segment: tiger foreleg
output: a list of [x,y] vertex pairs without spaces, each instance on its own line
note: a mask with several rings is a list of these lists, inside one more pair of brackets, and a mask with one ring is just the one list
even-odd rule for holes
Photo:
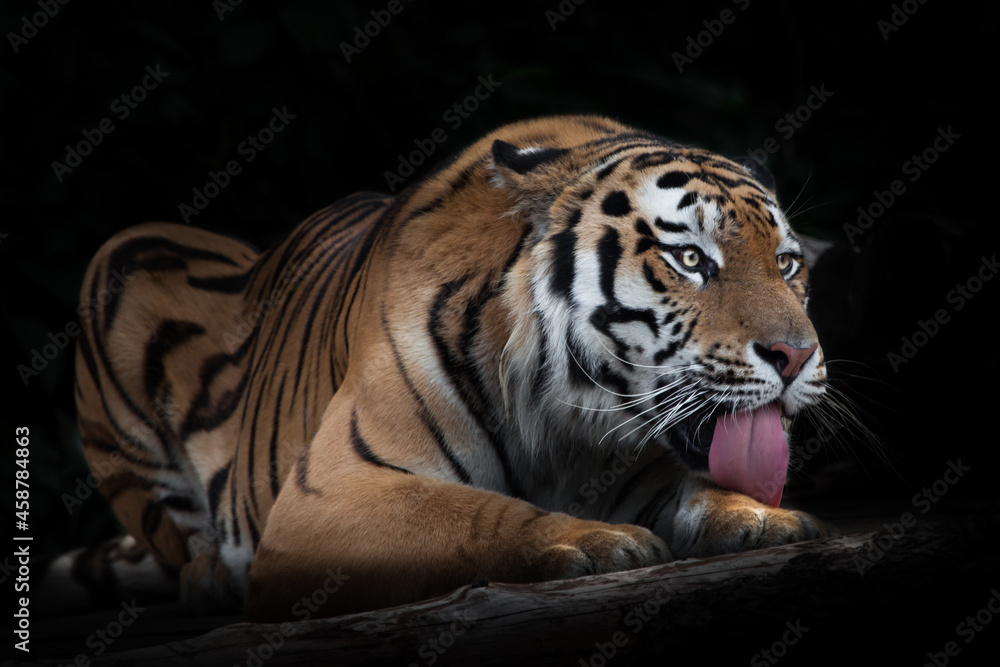
[[823,537],[835,533],[833,528],[810,514],[766,505],[742,493],[721,488],[712,482],[706,474],[690,471],[673,457],[661,457],[653,462],[637,476],[640,482],[626,483],[630,488],[610,519],[614,522],[628,522],[647,527],[664,540],[676,558],[703,557],[768,547]]
[[720,488],[703,477],[692,475],[687,484],[688,492],[673,519],[673,538],[670,543],[678,557],[701,557],[770,547],[825,537],[836,533],[834,528],[809,513],[766,505],[745,494]]
[[564,514],[546,512],[520,500],[448,482],[382,471],[343,485],[334,492],[311,495],[292,485],[278,498],[248,577],[247,618],[261,621],[300,617],[305,613],[302,600],[312,601],[325,615],[398,605],[442,594],[461,586],[483,581],[532,582],[636,568],[665,562],[671,556],[662,541],[641,527],[579,520]]
[[273,508],[249,573],[246,612],[249,619],[261,621],[329,615],[402,604],[442,594],[461,586],[483,581],[534,582],[648,566],[670,560],[665,543],[645,528],[576,519],[566,514],[546,512],[525,501],[406,470],[404,461],[377,459],[379,452],[393,451],[370,440],[371,449],[362,457],[351,444],[350,419],[329,410],[319,433],[283,487]]

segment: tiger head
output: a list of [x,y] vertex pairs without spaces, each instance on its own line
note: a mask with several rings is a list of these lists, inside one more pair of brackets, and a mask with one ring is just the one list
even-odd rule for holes
[[500,139],[492,143],[494,184],[506,190],[533,231],[525,275],[534,315],[522,328],[533,327],[537,370],[520,391],[524,409],[560,414],[559,425],[577,437],[595,434],[634,445],[653,440],[667,441],[691,469],[707,469],[715,482],[777,506],[790,456],[785,434],[789,417],[818,402],[825,390],[825,365],[815,330],[806,314],[807,278],[803,249],[778,206],[770,173],[754,161],[735,161],[610,123],[615,132],[576,145],[520,145]]

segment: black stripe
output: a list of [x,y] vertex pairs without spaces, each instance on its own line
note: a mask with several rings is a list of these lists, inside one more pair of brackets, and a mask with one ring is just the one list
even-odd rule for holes
[[622,160],[620,159],[605,166],[598,171],[596,178],[597,181],[602,181],[608,176],[618,167]]
[[632,159],[632,166],[636,169],[644,169],[671,163],[677,158],[677,154],[672,152],[664,151],[655,151],[657,152],[648,153],[636,156]]
[[696,193],[692,192],[687,192],[681,199],[678,204],[677,207],[678,210],[688,207],[692,205],[696,202],[697,198]]
[[155,333],[155,337],[146,347],[144,369],[144,386],[147,397],[151,400],[155,398],[157,390],[165,378],[165,370],[163,362],[164,357],[176,347],[193,337],[205,333],[205,328],[195,322],[175,320],[168,320],[161,323]]
[[643,237],[639,239],[636,245],[635,254],[638,255],[643,253],[654,247],[664,250],[668,248],[656,238],[643,236]]
[[157,502],[167,507],[181,511],[190,512],[197,512],[199,509],[190,497],[170,494],[157,500]]
[[369,255],[380,232],[384,227],[383,223],[390,208],[383,212],[381,216],[371,224],[359,246],[354,248],[354,261],[348,273],[345,277],[343,283],[345,287],[353,285],[353,291],[349,299],[341,299],[334,317],[334,322],[343,323],[344,357],[348,356],[350,338],[347,331],[349,316],[359,289],[361,280],[356,280],[360,271],[366,266]]
[[[338,291],[341,297],[338,304],[338,311],[331,321],[339,322],[343,310],[348,302],[347,289],[360,267],[357,263],[346,277],[338,271],[352,248],[345,246],[340,246],[326,257],[308,283],[301,285],[297,294],[299,307],[295,311],[300,312],[309,303],[308,313],[301,330],[292,324],[297,322],[293,319],[286,324],[283,338],[278,354],[286,348],[286,343],[291,333],[301,331],[301,337],[295,341],[299,354],[293,388],[292,399],[294,401],[303,378],[303,373],[309,373],[312,369],[307,368],[306,358],[313,348],[309,343],[316,332],[315,323],[321,308],[331,306],[330,301],[323,297],[331,292],[330,287],[335,278],[342,278],[343,288]],[[366,231],[369,238],[373,235],[370,229]]]
[[224,486],[228,480],[232,464],[232,459],[226,465],[215,473],[210,480],[207,491],[209,506],[213,522],[216,518],[219,504]]
[[[315,213],[299,225],[290,237],[285,240],[280,247],[283,251],[281,257],[272,262],[278,270],[268,271],[268,284],[258,293],[271,294],[278,286],[278,282],[287,283],[289,270],[295,268],[290,272],[300,276],[305,259],[317,247],[325,248],[330,239],[344,233],[349,232],[354,223],[359,219],[365,217],[382,204],[372,200],[383,196],[369,193],[360,193],[346,198]],[[256,280],[258,271],[265,266],[265,259],[262,255],[255,263],[251,280]],[[349,216],[359,213],[354,219],[344,222]],[[312,264],[318,263],[319,259],[315,259]],[[272,251],[264,254],[269,255]]]
[[643,273],[646,280],[654,290],[659,293],[665,293],[667,290],[666,286],[657,278],[652,268],[648,262],[643,262]]
[[681,341],[682,346],[686,345],[690,339],[693,333],[693,331],[699,320],[699,316],[695,316],[691,321],[689,325],[688,329],[686,333]]
[[605,214],[616,217],[621,217],[629,214],[632,210],[632,206],[626,193],[620,190],[616,190],[608,194],[602,201],[602,210]]
[[[257,499],[257,486],[256,482],[258,478],[256,468],[257,434],[257,425],[263,422],[262,407],[264,399],[267,394],[266,386],[272,377],[268,374],[262,382],[262,386],[258,390],[257,398],[252,417],[249,439],[238,446],[246,445],[245,450],[247,454],[247,465],[246,478],[248,488],[247,492],[255,513],[259,514],[259,507]],[[246,496],[244,496],[244,504],[246,501]],[[241,423],[246,423],[244,419]]]
[[432,435],[439,448],[450,463],[457,477],[465,484],[471,484],[471,477],[466,469],[457,458],[445,439],[436,420],[431,413],[422,396],[415,387],[404,366],[397,346],[389,330],[387,319],[383,308],[382,317],[382,325],[391,347],[398,371],[403,379],[406,386],[411,395],[418,405],[421,420]]
[[247,521],[247,526],[249,530],[254,551],[256,551],[260,541],[260,534],[255,521],[250,514],[249,508],[247,505],[246,499],[244,496],[244,508]]
[[660,176],[656,183],[659,188],[664,189],[681,188],[692,178],[692,174],[687,172],[675,171],[670,171]]
[[[94,336],[95,348],[102,367],[106,372],[108,379],[118,395],[119,399],[131,413],[137,417],[136,423],[144,423],[148,418],[126,391],[114,370],[107,351],[96,337],[100,335],[95,324],[91,329]],[[172,433],[167,432],[160,421],[152,419],[153,430],[164,446],[172,469],[179,469],[181,456],[177,449],[177,444]],[[141,451],[146,449],[144,445],[130,434],[125,432],[111,416],[112,412],[107,400],[108,391],[102,388],[100,392],[102,406],[119,439],[124,441]],[[96,379],[97,364],[91,360],[86,362],[89,369]],[[92,298],[96,299],[96,277],[91,288]],[[114,299],[110,303],[118,303]]]
[[[124,390],[112,369],[106,351],[101,345],[96,348],[103,368],[109,369],[108,376],[120,399],[137,418],[133,425],[151,421],[153,431],[164,445],[169,462],[162,467],[174,470],[179,469],[179,457],[171,434],[166,432],[159,420],[148,418]],[[148,451],[147,447],[130,433],[125,431],[112,416],[112,412],[107,399],[108,392],[102,389],[98,392],[108,422],[112,427],[118,439],[141,451]],[[99,388],[97,363],[92,355],[92,351],[85,336],[80,336],[78,349],[84,356],[86,365]],[[150,467],[161,467],[161,465],[141,462]],[[96,330],[92,330],[93,335],[97,335]]]
[[184,259],[174,255],[159,254],[145,257],[144,257],[141,263],[141,269],[148,272],[155,273],[159,273],[171,271],[179,271],[186,270],[188,265]]
[[641,322],[647,324],[651,331],[655,338],[659,336],[659,323],[657,322],[656,313],[651,309],[634,309],[617,305],[610,309],[606,309],[603,315],[608,323],[616,323]]
[[592,384],[592,378],[596,375],[596,371],[592,368],[587,367],[588,360],[572,335],[571,331],[567,329],[566,338],[566,342],[568,350],[567,359],[569,380],[575,386],[588,386]]
[[672,357],[680,347],[680,341],[673,341],[667,347],[656,352],[653,359],[655,365],[662,365],[664,361]]
[[452,199],[470,184],[472,177],[476,170],[483,166],[486,162],[485,157],[481,157],[460,171],[457,177],[451,181],[447,189],[449,195]]
[[[484,401],[481,383],[471,376],[471,365],[466,359],[460,359],[445,339],[441,331],[442,318],[450,298],[459,291],[467,281],[467,276],[447,282],[441,286],[429,312],[428,329],[435,347],[439,361],[466,408],[480,426],[497,456],[504,474],[505,483],[513,496],[523,498],[525,494],[521,484],[515,475],[503,440],[497,437],[495,424],[500,421],[491,412]],[[500,291],[495,287],[487,291],[488,285],[478,292],[496,295]],[[511,266],[526,237],[522,237],[522,242],[507,263]],[[465,304],[463,311],[468,309],[469,304]]]
[[567,218],[566,225],[566,229],[571,229],[575,227],[580,220],[582,215],[582,211],[580,208],[576,208],[571,212]]
[[236,479],[230,484],[231,494],[229,509],[231,520],[231,540],[234,544],[238,545],[242,543],[242,533],[239,522],[239,515],[238,506],[236,500]]
[[[660,148],[663,146],[657,143],[641,142],[639,143],[627,143],[623,145],[617,145],[613,148],[595,156],[591,159],[595,162],[600,162],[622,153],[633,152],[650,148]],[[594,144],[618,144],[613,138],[608,140],[599,140]],[[637,158],[633,157],[633,161]]]
[[619,234],[615,228],[608,226],[597,246],[601,288],[607,302],[615,302],[614,292],[615,274],[622,253],[622,249],[619,240]]
[[592,326],[615,343],[617,348],[616,355],[623,358],[627,352],[628,347],[622,340],[615,336],[611,328],[611,324],[634,322],[638,321],[647,324],[655,338],[659,336],[659,326],[655,312],[651,309],[634,309],[621,306],[615,302],[610,305],[604,304],[594,309],[589,320]]
[[[693,332],[693,330],[698,320],[697,316],[691,321],[686,333],[682,339],[676,340],[670,343],[667,348],[659,350],[654,356],[654,364],[659,365],[671,357],[682,347],[687,344]],[[673,333],[675,336],[678,331],[678,327],[682,324],[679,320],[675,325]]]
[[437,197],[428,204],[414,210],[407,218],[407,222],[420,217],[441,207],[445,202],[445,197]]
[[654,220],[654,224],[663,231],[673,233],[691,232],[690,228],[682,223],[664,221],[658,217]]
[[239,403],[247,384],[248,374],[244,373],[236,387],[223,392],[214,405],[211,401],[212,397],[211,387],[215,379],[229,366],[238,367],[256,337],[255,333],[248,338],[234,354],[219,353],[206,358],[202,363],[199,373],[199,393],[191,404],[179,434],[180,441],[186,441],[191,434],[197,431],[209,431],[215,429],[230,417]]
[[352,411],[350,436],[352,445],[356,453],[364,460],[375,465],[408,474],[413,474],[412,472],[404,468],[388,463],[375,454],[370,448],[360,434],[358,428],[356,411]]
[[109,442],[105,440],[91,437],[84,435],[81,439],[81,444],[84,449],[95,449],[119,456],[132,465],[136,465],[155,470],[179,470],[178,466],[171,463],[157,460],[146,459],[142,459],[131,454],[116,443]]
[[613,153],[623,150],[629,150],[641,148],[661,148],[679,145],[674,142],[651,133],[640,130],[628,130],[630,131],[620,132],[608,137],[603,137],[591,142],[596,145],[605,145],[612,144],[618,146],[618,151],[613,151]]
[[[357,225],[361,220],[369,218],[378,208],[367,202],[333,216],[314,239],[302,239],[303,246],[309,248],[317,247],[329,248],[329,252],[315,256],[307,266],[308,281],[300,265],[295,272],[296,280],[280,288],[288,293],[282,298],[281,310],[274,315],[274,324],[258,356],[263,357],[273,354],[280,354],[287,348],[291,336],[302,330],[297,319],[311,301],[312,307],[309,311],[312,317],[321,304],[329,302],[320,296],[334,278],[339,276],[342,283],[347,279],[336,270],[356,246],[360,233],[371,234],[371,229]],[[296,338],[293,345],[299,350],[300,358],[293,384],[291,401],[295,401],[304,368],[304,357],[308,351],[304,340]],[[296,259],[306,255],[298,253],[286,263],[282,263],[282,274],[286,274],[292,266],[296,266]],[[306,341],[312,335],[312,326],[305,326]],[[338,293],[345,295],[347,284],[338,285]],[[327,319],[331,325],[338,320],[339,310],[337,316]],[[338,237],[354,234],[351,238],[343,240]],[[339,307],[343,308],[343,299],[339,299]],[[340,224],[341,228],[330,230]]]
[[[722,190],[735,188],[741,186],[748,186],[764,195],[764,190],[756,182],[746,177],[746,174],[741,174],[716,163],[709,165],[714,169],[710,172],[705,171],[705,177],[714,182]],[[736,177],[733,178],[724,176],[714,170],[723,169]]]
[[287,369],[283,375],[276,397],[272,427],[272,434],[269,446],[270,476],[270,481],[272,496],[272,500],[276,498],[280,490],[279,475],[277,456],[277,450],[280,416],[285,384],[287,377]]
[[229,294],[237,294],[242,293],[249,279],[251,272],[249,271],[245,273],[223,276],[206,277],[188,276],[187,281],[190,286],[206,291]]
[[[612,371],[609,363],[606,361],[600,365],[595,379],[598,385],[604,389],[623,395],[627,393],[629,387],[627,381],[620,375]],[[622,350],[622,352],[619,357],[625,360],[627,348]]]
[[[413,211],[406,217],[404,224],[440,208],[471,184],[473,174],[487,163],[487,155],[482,155],[460,171],[454,180],[439,185],[438,190],[446,193],[441,196],[435,197],[431,202]],[[396,197],[396,201],[390,210],[390,218],[400,211],[422,184],[428,183],[432,180],[437,178],[456,163],[462,153],[457,153],[450,156],[436,166],[419,181],[409,186]]]
[[[112,267],[119,271],[127,280],[134,276],[139,270],[157,271],[156,261],[162,261],[164,252],[185,259],[192,259],[218,262],[232,266],[239,267],[237,262],[223,254],[178,243],[159,236],[146,236],[128,239],[113,250],[105,266],[109,277]],[[108,332],[115,319],[120,299],[121,291],[116,292],[110,288],[110,278],[106,287],[112,294],[112,299],[104,308],[103,331]],[[149,267],[138,256],[149,251],[158,251]],[[92,289],[92,299],[96,296],[96,276]],[[93,305],[100,302],[91,300]]]
[[535,323],[539,338],[539,355],[532,384],[531,395],[533,399],[537,399],[548,382],[549,371],[547,363],[548,353],[548,340],[545,328],[542,324],[540,319],[536,319]]
[[556,148],[545,148],[529,151],[517,147],[497,138],[492,145],[492,153],[496,163],[523,175],[541,165],[556,159],[566,153],[568,149]]
[[550,280],[550,288],[554,294],[569,300],[571,295],[571,290],[575,276],[575,259],[574,255],[577,236],[573,231],[567,229],[553,236],[552,241],[554,245],[552,274]]
[[296,472],[295,479],[297,487],[306,495],[322,495],[318,488],[309,485],[307,477],[308,473],[310,449],[311,443],[307,446],[296,462]]

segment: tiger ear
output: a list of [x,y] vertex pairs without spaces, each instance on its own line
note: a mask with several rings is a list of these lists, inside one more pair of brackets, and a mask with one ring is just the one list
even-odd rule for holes
[[773,192],[775,184],[773,175],[761,162],[751,157],[737,157],[730,159],[740,165],[756,180],[768,191]]
[[536,147],[519,148],[513,144],[497,139],[492,144],[492,153],[497,185],[508,187],[518,191],[529,190],[537,191],[540,184],[536,182],[533,187],[527,186],[528,181],[538,181],[537,177],[541,167],[554,161],[568,152],[569,149]]

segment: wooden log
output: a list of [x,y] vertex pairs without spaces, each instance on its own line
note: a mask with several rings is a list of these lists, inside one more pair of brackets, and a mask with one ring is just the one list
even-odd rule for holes
[[659,663],[698,664],[712,659],[766,665],[786,654],[821,665],[838,656],[855,665],[888,658],[891,664],[922,664],[952,641],[967,655],[989,651],[1000,636],[1000,614],[995,628],[984,628],[968,643],[955,624],[985,608],[1000,583],[1000,561],[992,551],[1000,521],[996,514],[983,512],[937,525],[903,526],[865,533],[705,559],[691,559],[640,570],[531,585],[493,584],[465,587],[440,598],[391,609],[283,624],[233,624],[195,638],[105,655],[93,664],[145,666],[190,665],[381,664],[420,665],[444,664],[575,665],[637,664],[655,657]]

